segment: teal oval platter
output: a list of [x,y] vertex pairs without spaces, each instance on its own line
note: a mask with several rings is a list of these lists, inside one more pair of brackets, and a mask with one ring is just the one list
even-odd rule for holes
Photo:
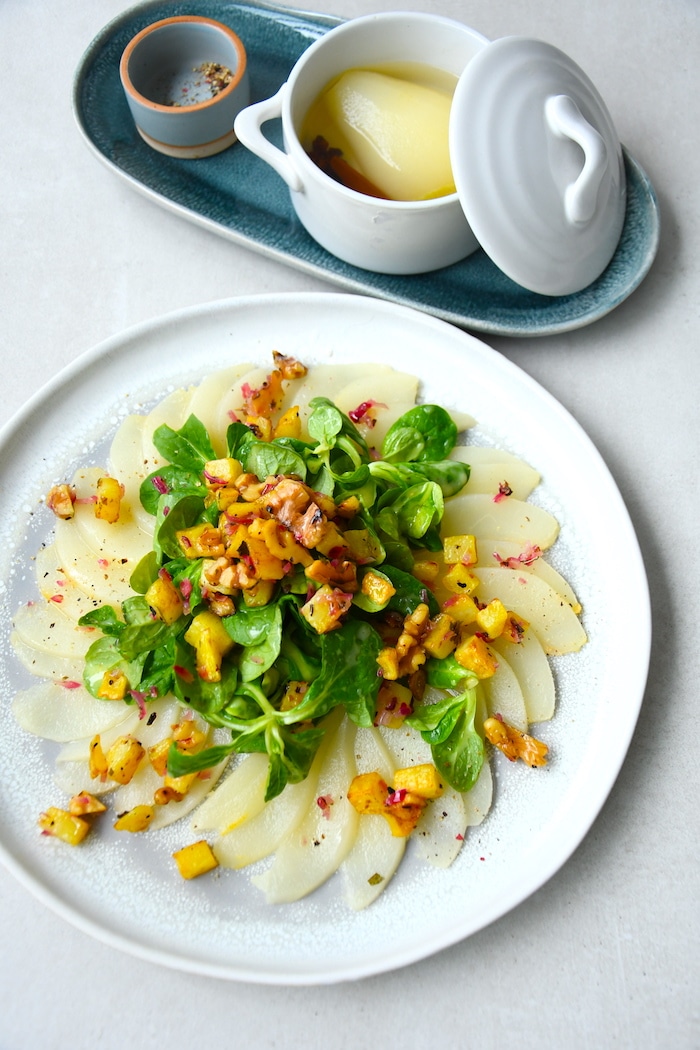
[[[247,52],[252,102],[268,98],[281,87],[302,51],[341,20],[331,16],[270,4],[224,0],[149,0],[125,11],[101,30],[84,53],[74,77],[73,106],[78,126],[91,152],[133,188],[166,209],[225,238],[353,292],[373,296],[418,309],[466,329],[481,333],[517,337],[549,335],[584,327],[604,316],[630,296],[649,272],[659,243],[659,208],[654,188],[640,164],[625,150],[627,197],[625,222],[615,255],[602,275],[582,292],[553,298],[528,291],[508,278],[482,250],[453,265],[427,274],[395,277],[356,268],[331,255],[308,235],[295,216],[286,185],[270,167],[238,143],[216,156],[191,160],[174,159],[153,151],[140,138],[130,114],[119,78],[119,58],[130,39],[145,26],[162,18],[185,14],[213,18],[231,27],[241,38]],[[268,124],[270,138],[281,146],[281,130],[277,121]]]

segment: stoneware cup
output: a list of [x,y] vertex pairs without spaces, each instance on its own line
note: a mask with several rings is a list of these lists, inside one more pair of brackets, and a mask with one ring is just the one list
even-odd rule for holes
[[[206,157],[220,152],[235,142],[234,121],[238,113],[249,104],[250,99],[245,48],[239,38],[230,28],[210,19],[191,15],[164,19],[146,27],[129,42],[121,58],[120,74],[129,107],[140,135],[155,150],[170,156],[189,158]],[[213,62],[232,72],[231,80],[214,95],[203,70]]]
[[[486,37],[456,21],[421,13],[389,12],[361,17],[341,24],[313,43],[295,64],[287,81],[274,96],[240,111],[234,126],[239,141],[273,167],[289,186],[292,204],[299,219],[311,236],[336,257],[361,268],[388,274],[407,274],[431,271],[456,262],[473,252],[478,246],[456,193],[424,201],[383,201],[344,187],[320,170],[303,149],[298,133],[308,108],[331,79],[346,70],[395,62],[423,63],[459,76],[476,53],[489,43]],[[284,150],[272,145],[262,132],[262,124],[280,116],[282,123]]]

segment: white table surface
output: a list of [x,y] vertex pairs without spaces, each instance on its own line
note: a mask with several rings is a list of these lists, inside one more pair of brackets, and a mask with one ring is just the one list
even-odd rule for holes
[[[687,1048],[700,1046],[698,871],[698,508],[700,289],[698,110],[700,29],[698,0],[491,0],[424,0],[412,6],[461,19],[491,37],[518,33],[546,39],[569,53],[587,71],[608,103],[621,139],[647,170],[659,195],[663,224],[659,256],[641,288],[614,312],[588,328],[555,337],[486,340],[554,394],[581,423],[607,460],[632,515],[649,574],[655,630],[650,676],[637,730],[619,778],[590,833],[563,869],[522,906],[461,944],[406,969],[358,982],[319,988],[263,987],[192,977],[119,954],[58,919],[0,867],[0,1046],[1,1050],[221,1046],[293,1048],[398,1047]],[[3,392],[0,422],[5,422],[36,389],[84,350],[127,326],[189,304],[258,292],[334,290],[331,286],[219,238],[156,207],[96,162],[79,137],[71,111],[71,79],[82,52],[103,25],[127,7],[122,0],[2,0],[0,7],[0,81],[3,87],[0,147],[0,330]],[[389,7],[382,0],[324,0],[324,10],[347,17]]]

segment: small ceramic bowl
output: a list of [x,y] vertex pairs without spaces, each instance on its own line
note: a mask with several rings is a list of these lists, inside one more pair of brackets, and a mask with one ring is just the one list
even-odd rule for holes
[[196,158],[210,156],[224,150],[236,140],[233,127],[236,116],[250,101],[246,53],[242,41],[229,27],[210,19],[192,15],[164,19],[146,27],[129,42],[121,58],[120,75],[127,101],[139,134],[149,146],[166,155],[182,158]]

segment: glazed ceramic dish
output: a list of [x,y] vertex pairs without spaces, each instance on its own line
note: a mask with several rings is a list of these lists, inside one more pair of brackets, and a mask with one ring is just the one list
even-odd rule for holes
[[[190,828],[179,826],[117,842],[97,837],[76,850],[39,835],[37,817],[56,797],[52,778],[54,747],[26,734],[6,715],[0,740],[0,856],[28,889],[70,922],[110,945],[151,961],[203,975],[276,984],[328,983],[374,974],[411,963],[455,943],[504,915],[546,882],[570,856],[596,818],[623,762],[640,708],[651,642],[647,583],[633,527],[611,476],[590,440],[563,407],[517,367],[473,337],[422,313],[362,295],[264,295],[206,305],[136,327],[88,352],[40,391],[0,435],[0,579],[3,589],[0,674],[4,707],[29,678],[9,647],[9,617],[35,593],[31,560],[52,529],[51,515],[39,502],[50,486],[80,465],[101,462],[124,414],[146,411],[169,391],[223,367],[249,361],[266,365],[274,348],[308,362],[357,362],[360,357],[421,376],[421,398],[473,414],[479,423],[469,436],[474,443],[493,444],[521,455],[543,475],[537,501],[560,520],[555,562],[577,592],[589,641],[579,654],[553,658],[558,692],[557,711],[546,732],[552,760],[543,771],[496,764],[496,804],[484,824],[470,832],[456,861],[445,871],[421,864],[409,850],[398,874],[377,901],[362,912],[350,912],[333,882],[293,905],[270,906],[242,873],[226,870],[186,884],[173,869],[170,857]],[[458,403],[454,391],[470,391]]]
[[[86,52],[75,75],[74,108],[80,130],[94,155],[135,189],[173,213],[226,238],[354,292],[362,292],[416,308],[477,332],[510,336],[546,335],[578,328],[599,319],[625,300],[638,286],[650,268],[658,247],[659,217],[654,189],[637,161],[626,152],[627,211],[620,241],[613,259],[601,277],[583,291],[555,298],[531,292],[511,280],[480,249],[463,261],[434,272],[406,277],[383,275],[346,264],[316,243],[295,217],[287,187],[270,167],[239,144],[217,156],[192,162],[160,156],[146,146],[134,127],[119,80],[119,58],[133,35],[158,18],[187,13],[218,19],[236,32],[246,48],[252,101],[270,98],[286,80],[294,64],[308,46],[338,23],[337,19],[271,5],[209,0],[192,0],[187,4],[154,0],[126,11],[102,30]],[[281,146],[281,133],[272,123],[268,134]]]

